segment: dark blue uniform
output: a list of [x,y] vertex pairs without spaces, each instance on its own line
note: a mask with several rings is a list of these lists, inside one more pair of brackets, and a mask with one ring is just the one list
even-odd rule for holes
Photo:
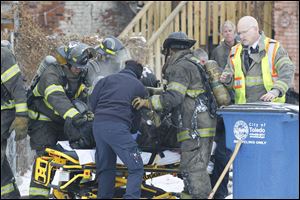
[[97,174],[99,175],[98,198],[112,198],[114,193],[116,166],[116,156],[118,156],[126,166],[128,169],[128,180],[126,188],[126,193],[123,198],[140,198],[143,173],[143,163],[136,143],[131,134],[137,130],[138,121],[140,118],[138,112],[134,110],[131,103],[135,96],[145,97],[146,91],[143,85],[138,79],[136,74],[129,69],[125,69],[116,74],[110,75],[100,80],[96,85],[91,95],[90,102],[92,110],[95,114],[95,118],[93,126],[93,132],[96,143],[96,158]]

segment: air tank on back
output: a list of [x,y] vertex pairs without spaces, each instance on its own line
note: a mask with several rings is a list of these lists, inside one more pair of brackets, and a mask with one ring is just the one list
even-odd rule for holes
[[220,76],[221,76],[222,70],[219,66],[216,61],[212,60],[209,60],[205,65],[206,71],[208,72],[210,79],[210,84],[212,88],[213,92],[214,96],[215,95],[218,105],[219,106],[225,105],[229,105],[231,100],[230,97],[230,95],[228,91],[225,87],[219,80]]

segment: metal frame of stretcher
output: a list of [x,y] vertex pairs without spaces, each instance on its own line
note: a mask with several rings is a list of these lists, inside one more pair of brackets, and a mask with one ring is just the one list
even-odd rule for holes
[[[36,183],[43,185],[51,189],[50,195],[54,198],[64,199],[67,198],[73,198],[92,199],[97,198],[96,168],[95,163],[80,165],[78,159],[76,159],[76,153],[71,151],[63,152],[54,149],[46,148],[46,155],[37,158],[36,161],[34,178]],[[157,199],[174,199],[180,195],[172,192],[166,192],[159,188],[146,184],[146,180],[168,174],[174,175],[179,173],[179,162],[165,166],[160,166],[148,164],[144,166],[145,174],[143,178],[143,182],[141,187],[142,191],[142,197]],[[123,165],[117,164],[116,170],[117,170],[115,189],[116,187],[116,197],[122,197],[122,193],[124,192],[127,181],[127,168]],[[147,171],[150,174],[146,174]],[[59,176],[63,177],[58,178]]]

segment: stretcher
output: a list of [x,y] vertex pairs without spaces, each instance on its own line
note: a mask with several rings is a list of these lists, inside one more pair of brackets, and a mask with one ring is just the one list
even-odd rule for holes
[[[66,143],[60,143],[54,148],[46,148],[44,155],[37,158],[34,170],[34,181],[39,184],[43,185],[50,188],[50,198],[65,199],[72,198],[89,199],[93,199],[97,198],[97,193],[98,183],[97,185],[95,158],[94,159],[95,150],[76,150],[70,149]],[[141,186],[142,192],[141,198],[164,199],[174,199],[179,197],[179,194],[171,192],[167,192],[162,189],[145,183],[147,180],[167,174],[178,175],[179,171],[180,153],[168,150],[163,150],[159,152],[149,152],[149,148],[142,149],[141,155],[143,160],[145,173],[143,178],[143,182]],[[121,198],[125,192],[127,180],[127,169],[119,158],[117,160],[117,170],[115,188],[115,198]]]

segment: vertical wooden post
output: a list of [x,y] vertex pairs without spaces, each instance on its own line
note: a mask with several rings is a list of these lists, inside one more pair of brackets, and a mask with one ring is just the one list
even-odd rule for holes
[[201,26],[200,24],[200,45],[205,45],[206,43],[206,3],[205,1],[201,1],[200,4],[201,15],[200,22]]
[[187,35],[191,38],[193,38],[194,34],[193,33],[193,1],[189,1],[187,4],[188,8],[188,19],[187,17],[188,23],[188,30]]
[[213,1],[213,14],[212,12],[213,20],[213,43],[214,45],[218,44],[219,40],[218,35],[219,31],[218,33],[218,3],[217,1]]
[[195,1],[194,4],[194,30],[195,30],[194,34],[194,38],[196,41],[195,48],[199,48],[200,38],[200,22],[199,24],[200,16],[200,6],[199,1]]

